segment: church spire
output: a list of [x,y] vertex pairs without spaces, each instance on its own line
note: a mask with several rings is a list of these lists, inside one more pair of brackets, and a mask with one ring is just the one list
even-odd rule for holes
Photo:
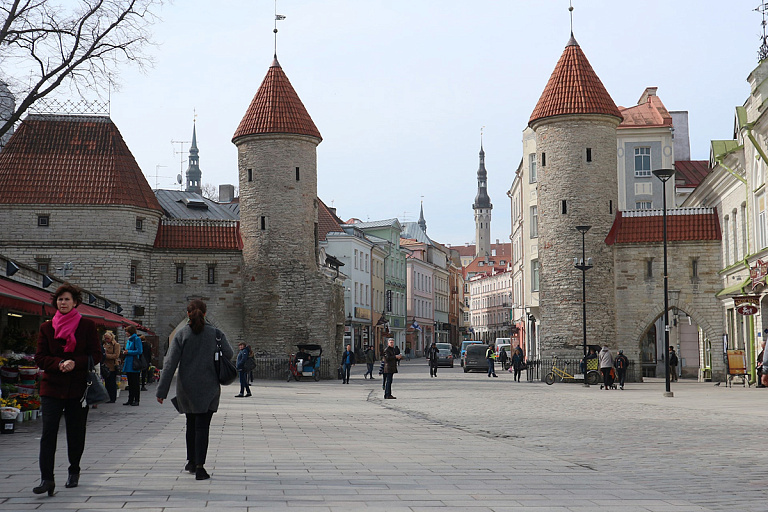
[[426,233],[427,229],[426,223],[423,212],[423,201],[421,202],[420,211],[420,217],[418,223],[419,227],[421,228],[424,233]]
[[473,206],[475,222],[475,256],[488,258],[491,254],[490,245],[490,225],[492,214],[492,205],[487,190],[487,172],[485,166],[485,154],[482,141],[482,129],[481,132],[481,146],[479,154],[479,166],[477,174],[478,191]]
[[199,151],[197,146],[196,133],[196,123],[193,123],[193,133],[191,145],[189,152],[189,165],[186,174],[186,192],[195,192],[202,195],[201,180],[202,174],[199,165]]

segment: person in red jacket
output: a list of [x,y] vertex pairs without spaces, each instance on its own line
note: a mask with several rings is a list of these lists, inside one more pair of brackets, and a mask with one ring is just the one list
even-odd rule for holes
[[52,303],[57,310],[52,320],[44,323],[40,328],[35,357],[36,363],[43,371],[40,387],[42,418],[42,433],[40,443],[39,465],[41,473],[41,484],[33,489],[34,494],[48,493],[51,497],[54,492],[54,466],[58,432],[61,416],[65,418],[69,464],[66,488],[78,487],[80,471],[80,462],[85,445],[87,415],[90,408],[83,405],[82,400],[87,386],[86,382],[90,355],[95,365],[101,361],[102,353],[98,335],[94,322],[81,316],[76,308],[82,301],[80,289],[68,283],[64,283],[52,294]]

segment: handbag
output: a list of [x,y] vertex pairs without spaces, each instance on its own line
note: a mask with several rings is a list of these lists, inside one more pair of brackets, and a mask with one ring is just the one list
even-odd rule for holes
[[132,367],[134,372],[138,372],[146,370],[148,366],[146,359],[143,353],[133,357]]
[[110,399],[109,395],[99,376],[95,373],[95,367],[92,356],[89,355],[89,365],[86,380],[86,389],[81,400],[81,406],[86,407],[91,405],[108,402]]
[[235,381],[238,376],[238,372],[233,362],[223,356],[221,342],[221,333],[217,328],[217,338],[216,336],[217,349],[215,353],[216,371],[219,382],[223,385],[228,385]]
[[244,365],[244,370],[248,372],[252,371],[255,369],[256,365],[255,359],[252,357],[248,357],[245,362]]

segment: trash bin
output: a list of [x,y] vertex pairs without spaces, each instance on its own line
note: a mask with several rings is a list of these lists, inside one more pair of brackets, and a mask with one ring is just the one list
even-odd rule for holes
[[15,432],[15,425],[16,419],[20,412],[20,410],[16,408],[10,407],[2,407],[0,410],[0,419],[2,422],[2,429],[0,432],[3,434],[11,434]]

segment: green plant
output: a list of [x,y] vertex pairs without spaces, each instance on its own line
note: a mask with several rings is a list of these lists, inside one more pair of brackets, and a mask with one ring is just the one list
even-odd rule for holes
[[26,353],[35,351],[36,340],[34,333],[28,332],[18,327],[12,326],[7,326],[0,338],[0,351],[8,351]]

